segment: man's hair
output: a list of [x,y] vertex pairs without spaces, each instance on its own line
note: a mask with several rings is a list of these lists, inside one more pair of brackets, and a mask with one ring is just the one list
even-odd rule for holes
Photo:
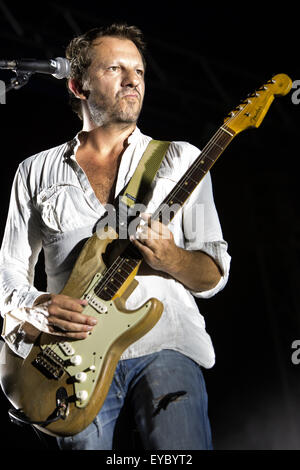
[[[76,37],[71,40],[66,49],[66,57],[70,62],[71,69],[70,74],[70,78],[73,78],[81,87],[87,76],[87,72],[92,61],[92,57],[93,44],[95,40],[105,36],[114,37],[131,40],[136,46],[141,55],[144,66],[146,65],[144,55],[146,47],[141,30],[135,26],[129,26],[126,24],[114,24],[107,26],[103,26],[98,28],[94,28],[81,35]],[[81,120],[83,119],[82,114],[81,104],[80,100],[76,98],[68,88],[70,100],[70,104],[74,112],[78,115]]]

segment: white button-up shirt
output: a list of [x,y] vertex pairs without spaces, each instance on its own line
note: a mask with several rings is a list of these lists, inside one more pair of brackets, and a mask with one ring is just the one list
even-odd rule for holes
[[[105,213],[105,207],[99,202],[84,172],[76,161],[76,151],[80,143],[78,134],[72,144],[66,143],[28,158],[20,164],[14,180],[7,222],[0,255],[0,307],[4,320],[3,337],[14,352],[25,358],[32,346],[24,333],[23,327],[25,323],[40,329],[47,326],[47,309],[33,306],[36,299],[43,293],[34,288],[34,271],[40,250],[44,250],[48,293],[59,293],[67,281],[82,246],[82,241],[90,237],[97,228],[98,221]],[[213,296],[225,286],[229,273],[230,259],[221,229],[213,198],[210,174],[208,173],[193,192],[183,207],[177,213],[169,225],[177,245],[188,250],[202,250],[211,256],[221,268],[222,276],[216,287],[204,292],[191,292],[180,283],[168,276],[152,275],[137,275],[138,286],[127,300],[126,307],[132,309],[139,307],[150,297],[156,297],[164,304],[163,315],[150,332],[128,347],[122,355],[122,359],[137,357],[164,349],[174,349],[188,356],[205,368],[212,367],[215,359],[213,346],[209,335],[205,329],[205,321],[199,311],[194,297],[205,298]],[[152,190],[148,199],[147,212],[153,213],[200,153],[199,149],[186,142],[172,142],[152,185]],[[128,145],[122,157],[116,183],[115,196],[128,183],[151,138],[143,135],[137,127],[128,140]]]

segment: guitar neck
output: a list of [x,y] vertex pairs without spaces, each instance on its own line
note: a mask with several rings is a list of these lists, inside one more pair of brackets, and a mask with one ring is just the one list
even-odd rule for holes
[[[183,205],[194,190],[235,136],[235,132],[227,126],[223,125],[217,131],[194,162],[153,214],[151,219],[160,221],[167,226],[178,211]],[[95,288],[96,295],[105,300],[109,300],[114,297],[121,288],[124,283],[136,268],[141,261],[142,257],[138,249],[129,243],[121,254],[116,259],[110,267],[104,272],[101,280]]]
[[151,218],[159,221],[166,225],[170,222],[189,197],[200,182],[208,172],[231,141],[235,135],[235,132],[223,124],[218,130],[205,147],[201,153],[186,172],[154,213]]

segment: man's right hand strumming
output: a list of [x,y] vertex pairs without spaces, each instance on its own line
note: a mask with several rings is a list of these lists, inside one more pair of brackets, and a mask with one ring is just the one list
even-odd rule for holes
[[45,302],[39,305],[47,308],[48,312],[47,321],[48,325],[48,333],[55,335],[62,336],[74,339],[85,339],[93,328],[97,323],[97,320],[93,317],[82,314],[83,309],[88,303],[87,301],[60,294],[50,294]]

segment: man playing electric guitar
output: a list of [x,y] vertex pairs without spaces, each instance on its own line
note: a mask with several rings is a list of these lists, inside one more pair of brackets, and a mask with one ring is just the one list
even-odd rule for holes
[[[137,125],[145,90],[145,61],[142,35],[138,28],[112,24],[109,28],[96,29],[72,40],[67,49],[67,56],[71,64],[71,75],[68,84],[74,109],[83,122],[83,129],[74,137],[72,152],[66,152],[70,147],[64,144],[30,157],[20,164],[14,182],[8,218],[1,253],[1,312],[4,317],[3,337],[13,352],[24,358],[29,354],[34,338],[42,331],[71,340],[86,339],[97,323],[97,318],[82,313],[88,301],[60,294],[79,253],[80,242],[92,235],[99,219],[132,175],[151,138],[142,134]],[[144,220],[131,242],[140,251],[144,260],[136,277],[139,284],[127,300],[127,308],[134,309],[150,297],[158,298],[164,305],[162,317],[148,333],[128,347],[121,356],[108,395],[98,415],[88,427],[76,435],[56,438],[61,449],[119,449],[129,444],[119,438],[118,429],[124,429],[123,415],[125,411],[131,415],[144,449],[212,449],[212,443],[207,408],[207,396],[201,368],[211,368],[214,363],[214,350],[194,297],[205,298],[213,296],[225,286],[228,278],[230,260],[213,199],[209,172],[168,226],[158,221],[151,221],[150,216],[199,154],[199,149],[185,142],[172,142],[152,185],[146,210],[141,216]],[[43,247],[47,280],[47,292],[39,292],[33,285],[34,266]]]

